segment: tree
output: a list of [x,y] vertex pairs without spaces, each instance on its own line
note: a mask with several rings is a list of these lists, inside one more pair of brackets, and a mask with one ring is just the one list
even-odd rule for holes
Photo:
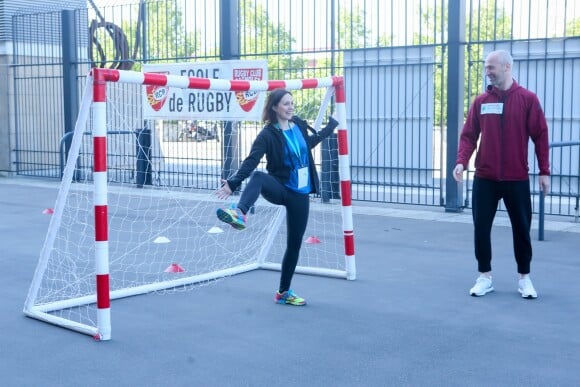
[[441,40],[447,34],[448,16],[443,14],[443,7],[440,1],[435,7],[428,7],[416,10],[420,13],[421,20],[420,27],[420,31],[414,33],[413,40],[413,45],[434,45],[434,67],[433,71],[434,87],[434,125],[442,128],[444,115],[443,111],[444,107],[444,101],[447,101],[447,91],[445,86],[443,74],[446,69],[446,65],[444,62],[443,48]]
[[[188,32],[184,20],[183,13],[176,2],[147,2],[140,5],[134,4],[130,12],[109,12],[114,15],[138,15],[132,19],[122,18],[119,23],[115,20],[93,20],[90,31],[92,42],[91,55],[100,67],[113,67],[140,71],[142,60],[170,63],[179,59],[195,57],[199,44],[199,35],[194,32]],[[145,7],[145,20],[141,19],[141,6]],[[150,26],[146,31],[143,26]],[[147,47],[142,47],[144,42]]]
[[[274,23],[274,19],[263,5],[252,0],[240,0],[240,27],[241,45],[240,50],[242,55],[254,59],[266,59],[268,63],[268,79],[300,79],[305,78],[308,60],[303,57],[301,53],[293,53],[294,38],[288,31],[283,23]],[[320,103],[316,95],[316,90],[303,93],[294,93],[296,105],[300,108],[300,113],[304,118],[312,119],[311,111],[317,111],[316,105]],[[302,97],[305,93],[309,97]]]
[[341,50],[369,47],[370,30],[366,27],[365,20],[366,15],[364,9],[357,3],[350,11],[345,8],[340,8],[337,26],[338,30],[338,40],[337,48]]
[[580,18],[576,18],[578,19],[574,19],[567,23],[566,30],[566,36],[575,37],[580,37]]
[[483,63],[484,65],[483,50],[485,42],[507,40],[512,39],[512,32],[511,28],[512,22],[511,17],[502,9],[497,6],[497,0],[489,0],[483,3],[479,9],[473,9],[467,20],[466,31],[466,38],[469,43],[467,47],[466,66],[467,71],[465,101],[465,106],[468,106],[470,102],[474,97],[482,92],[482,78],[484,74]]
[[[496,7],[496,0],[490,0],[480,3],[481,8],[473,8],[466,18],[466,29],[467,51],[465,59],[465,83],[464,104],[466,108],[472,99],[481,92],[483,72],[483,48],[485,42],[500,40],[507,40],[511,38],[511,19],[503,9]],[[435,125],[443,125],[443,108],[447,100],[446,88],[444,80],[447,70],[439,37],[446,39],[448,20],[447,14],[443,14],[442,3],[434,7],[426,7],[421,14],[421,32],[415,32],[413,42],[415,44],[435,44],[435,61],[436,65],[434,69],[435,95]],[[437,23],[436,15],[442,15]]]
[[199,38],[200,34],[197,34],[192,31],[188,33],[184,20],[183,13],[177,2],[167,2],[153,2],[147,3],[146,15],[147,19],[147,25],[156,27],[152,30],[148,30],[146,36],[147,46],[144,59],[149,61],[153,60],[167,63],[174,62],[178,59],[187,58],[195,58],[198,47],[200,47]]
[[303,77],[303,70],[307,61],[300,56],[292,54],[292,44],[296,42],[282,23],[274,24],[268,12],[261,3],[257,3],[253,0],[240,0],[240,36],[242,37],[241,48],[241,54],[255,57],[257,59],[262,58],[267,59],[268,63],[269,75],[270,79],[294,79]]

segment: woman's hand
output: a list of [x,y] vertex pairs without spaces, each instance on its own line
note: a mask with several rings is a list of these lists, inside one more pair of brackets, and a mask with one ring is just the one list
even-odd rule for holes
[[221,187],[215,191],[215,195],[220,199],[226,199],[232,194],[232,190],[231,190],[227,181],[228,180],[222,179],[221,182]]

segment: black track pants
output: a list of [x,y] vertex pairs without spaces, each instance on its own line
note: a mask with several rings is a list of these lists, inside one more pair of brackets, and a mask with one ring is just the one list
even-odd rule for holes
[[492,225],[500,199],[502,199],[509,216],[512,228],[513,246],[518,273],[523,274],[529,274],[532,257],[532,250],[530,232],[532,213],[529,180],[523,181],[503,181],[497,182],[475,177],[472,191],[473,206],[472,210],[474,226],[474,234],[475,256],[478,261],[478,272],[487,272],[491,271],[492,250],[491,245],[491,233]]
[[309,195],[296,193],[287,188],[276,179],[270,175],[259,171],[255,171],[252,176],[242,194],[238,206],[245,214],[254,205],[260,194],[271,203],[285,206],[286,210],[287,236],[287,241],[286,250],[282,262],[279,290],[281,292],[289,290],[291,283],[297,264],[302,241],[308,221],[310,200]]

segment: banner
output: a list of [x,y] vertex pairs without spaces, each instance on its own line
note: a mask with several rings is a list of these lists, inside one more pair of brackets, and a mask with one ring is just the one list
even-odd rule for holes
[[[176,119],[197,120],[260,121],[266,93],[253,91],[234,92],[228,91],[187,89],[181,89],[173,87],[145,85],[144,89],[143,114],[144,119]],[[232,60],[231,61],[174,63],[168,64],[143,64],[143,71],[190,77],[255,81],[267,80],[267,60]]]

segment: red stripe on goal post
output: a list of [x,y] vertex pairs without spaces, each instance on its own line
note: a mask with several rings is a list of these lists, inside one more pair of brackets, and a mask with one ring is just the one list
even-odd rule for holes
[[345,206],[351,206],[352,204],[352,200],[351,183],[349,180],[345,180],[340,182],[341,190],[341,197],[342,205]]
[[353,231],[344,231],[345,254],[347,256],[354,256],[354,235]]
[[334,77],[335,87],[335,101],[337,104],[340,103],[345,103],[346,101],[345,90],[343,85],[344,83],[344,78],[340,77]]
[[271,91],[275,89],[282,88],[286,88],[286,82],[284,81],[274,80],[272,81],[268,81],[268,91]]
[[143,84],[150,85],[162,86],[166,86],[167,84],[167,78],[166,74],[156,73],[144,73],[144,77]]
[[119,70],[113,69],[94,69],[102,73],[106,81],[113,82],[117,82],[121,79],[121,74]]
[[94,163],[93,170],[95,172],[105,172],[107,169],[107,155],[106,151],[107,147],[107,142],[106,137],[94,137],[93,140]]
[[106,99],[106,83],[107,79],[106,74],[102,69],[93,69],[91,73],[93,77],[93,102],[104,102]]
[[344,156],[348,155],[348,148],[347,131],[344,129],[337,130],[338,149],[338,153],[340,156]]
[[98,242],[108,241],[108,210],[107,205],[95,205],[94,209],[95,225],[95,241]]
[[304,79],[306,80],[302,80],[302,85],[303,89],[306,89],[317,88],[318,84],[318,80],[316,79]]
[[231,87],[230,90],[233,91],[247,91],[251,89],[251,85],[250,82],[241,80],[231,80],[230,83]]
[[96,278],[97,296],[97,309],[105,309],[110,308],[110,296],[109,287],[110,289],[109,280],[109,274],[97,274]]
[[210,79],[190,77],[189,79],[189,83],[188,88],[193,89],[205,89],[205,90],[210,88],[211,83]]

